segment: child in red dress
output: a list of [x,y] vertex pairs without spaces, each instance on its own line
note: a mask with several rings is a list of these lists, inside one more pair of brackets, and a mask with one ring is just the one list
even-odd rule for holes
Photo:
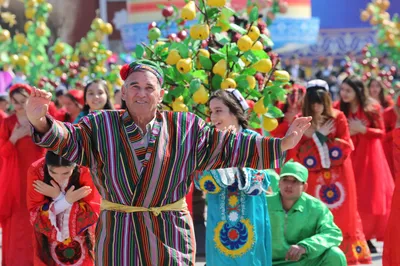
[[88,168],[81,167],[49,151],[44,158],[32,164],[28,172],[27,202],[30,213],[30,220],[35,232],[34,259],[35,265],[48,265],[52,266],[75,265],[94,266],[93,248],[94,244],[94,226],[97,222],[100,204],[100,197],[93,185]]

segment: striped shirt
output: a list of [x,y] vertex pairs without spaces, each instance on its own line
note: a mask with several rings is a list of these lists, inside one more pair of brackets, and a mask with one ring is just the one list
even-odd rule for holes
[[[102,198],[112,202],[130,206],[153,207],[163,206],[177,201],[185,196],[192,181],[190,177],[195,171],[233,167],[246,167],[262,169],[279,167],[281,162],[281,140],[252,135],[236,134],[231,131],[221,132],[205,124],[203,120],[191,113],[157,112],[155,121],[152,128],[144,160],[138,160],[137,144],[142,138],[138,127],[126,111],[99,111],[86,116],[77,124],[64,123],[48,118],[51,125],[50,131],[41,137],[37,144],[53,151],[67,159],[82,165],[90,167],[93,180]],[[196,248],[192,220],[189,213],[185,211],[162,212],[158,217],[149,212],[131,213],[120,213],[112,211],[101,211],[96,231],[96,265],[194,265]]]
[[143,131],[139,126],[138,128],[141,136],[141,140],[137,143],[137,148],[136,146],[138,158],[142,163],[144,161],[147,148],[148,148],[148,144],[151,136],[151,132],[154,124],[155,119],[152,119],[146,126],[146,131],[145,135]]

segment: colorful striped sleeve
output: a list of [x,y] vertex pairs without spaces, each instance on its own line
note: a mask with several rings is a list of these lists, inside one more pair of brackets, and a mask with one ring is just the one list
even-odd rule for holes
[[33,140],[37,145],[52,151],[68,160],[84,166],[89,166],[91,151],[91,135],[92,133],[90,117],[88,116],[83,118],[78,124],[64,123],[56,120],[50,116],[47,116],[48,121],[51,126],[49,131],[43,135],[39,134],[33,130]]
[[198,131],[196,151],[196,156],[197,170],[213,169],[235,167],[247,167],[257,169],[275,169],[280,167],[284,159],[284,154],[281,150],[281,139],[258,136],[253,134],[239,133],[235,133],[231,131],[220,131],[205,124],[205,122],[198,117]]

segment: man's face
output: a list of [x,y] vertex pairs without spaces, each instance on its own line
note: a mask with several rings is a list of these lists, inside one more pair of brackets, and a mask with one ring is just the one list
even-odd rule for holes
[[145,117],[156,110],[158,104],[162,102],[162,99],[164,94],[164,90],[160,90],[158,80],[155,75],[148,71],[139,71],[133,73],[126,79],[121,91],[121,97],[126,103],[126,105],[130,113],[136,115],[140,117]]
[[281,196],[284,200],[295,200],[299,199],[304,191],[306,191],[307,187],[307,183],[304,183],[296,179],[295,177],[291,176],[285,176],[280,179],[279,184],[279,185]]

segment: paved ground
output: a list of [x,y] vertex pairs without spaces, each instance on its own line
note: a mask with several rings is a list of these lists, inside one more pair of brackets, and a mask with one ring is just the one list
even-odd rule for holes
[[373,255],[373,264],[371,265],[378,266],[382,266],[382,256],[383,246],[383,242],[377,242],[373,244],[377,247],[379,254],[377,254]]
[[[383,244],[382,242],[374,242],[374,244],[377,248],[379,253],[374,255],[373,256],[372,261],[373,259],[373,263],[372,264],[368,264],[369,266],[382,266],[382,262],[381,258],[382,254]],[[205,258],[197,258],[196,266],[204,266],[205,262]],[[363,264],[363,265],[367,265],[367,264]]]
[[[382,242],[378,242],[374,245],[378,248],[379,254],[374,255],[373,258],[373,266],[381,266],[382,264],[381,258],[382,248],[383,247]],[[205,263],[205,258],[201,257],[202,258],[198,258],[196,264],[194,265],[199,266],[203,266]],[[0,252],[1,250],[1,228],[0,230]],[[1,251],[0,253],[0,266],[1,264]]]

